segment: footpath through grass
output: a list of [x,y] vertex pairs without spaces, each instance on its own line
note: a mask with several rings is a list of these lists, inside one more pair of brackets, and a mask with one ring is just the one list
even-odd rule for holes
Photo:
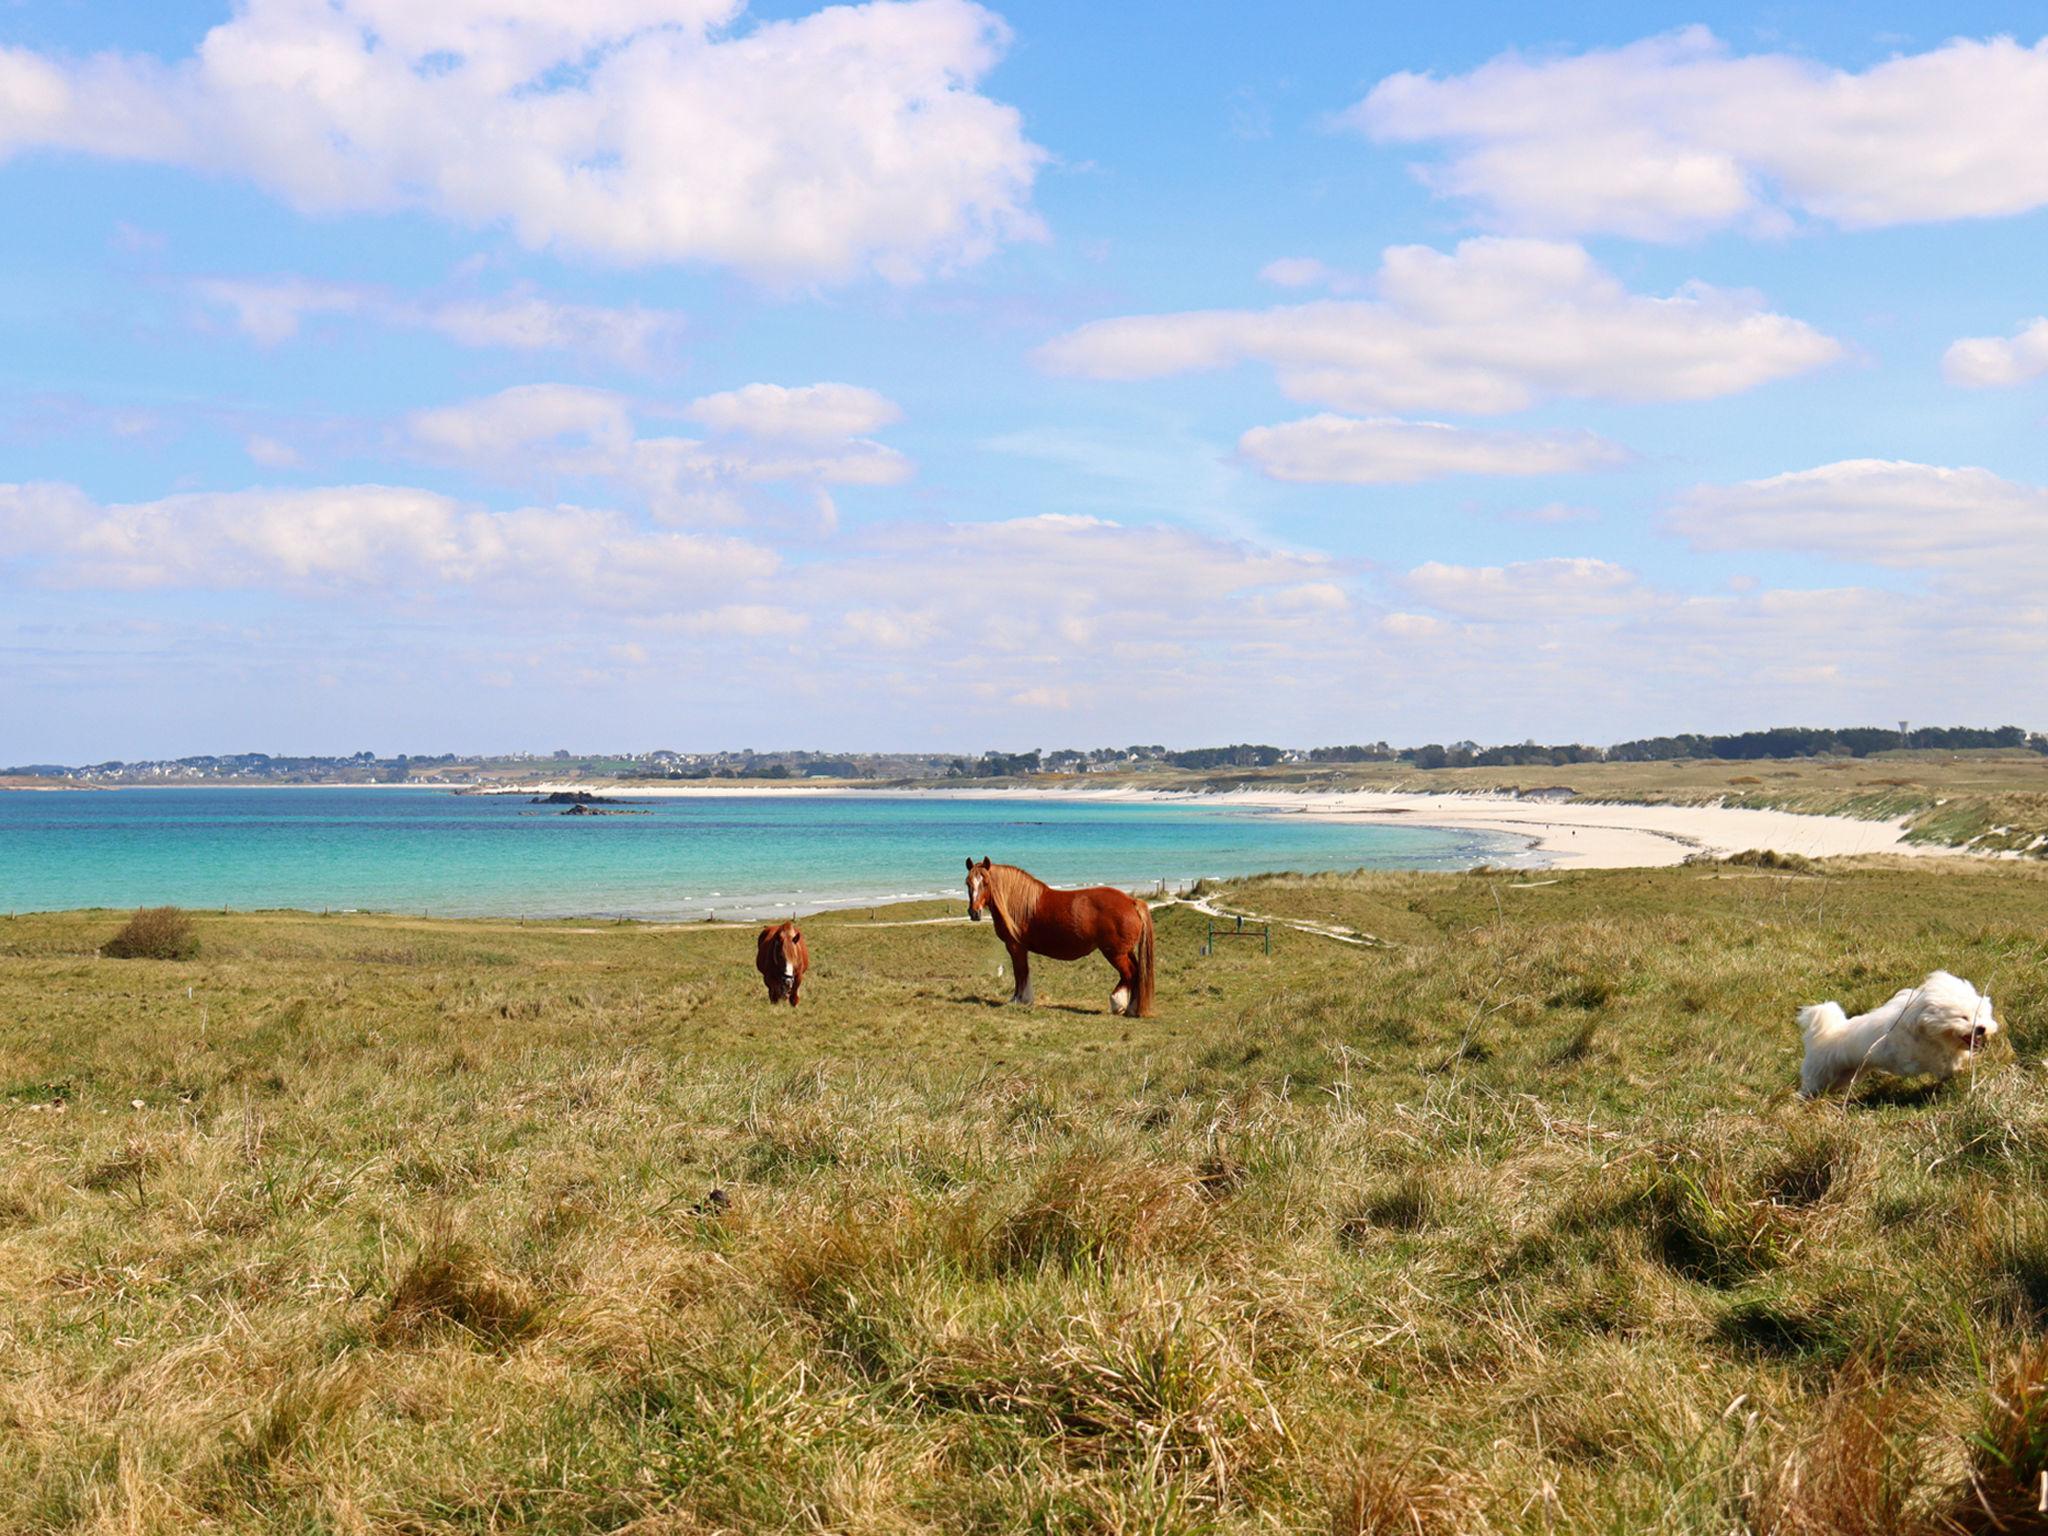
[[[1388,941],[1367,949],[1290,931],[1201,958],[1202,916],[1161,911],[1159,1018],[1112,1019],[1104,964],[1035,968],[1042,1006],[1012,1011],[986,927],[806,923],[816,966],[796,1013],[765,1004],[746,931],[202,914],[192,961],[101,959],[120,913],[0,920],[0,1529],[9,1532],[1702,1532],[1912,1531],[2026,1529],[2048,1447],[2048,871],[1901,860],[1804,876],[1733,867],[1548,875],[1277,877],[1224,888],[1227,905],[1354,928]],[[1799,1105],[1793,1006],[1828,995],[1860,1009],[1939,964],[1990,987],[2008,1028],[1972,1083]]]

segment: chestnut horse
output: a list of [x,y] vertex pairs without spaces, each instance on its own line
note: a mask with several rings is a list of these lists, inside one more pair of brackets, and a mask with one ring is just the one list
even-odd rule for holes
[[1030,1005],[1034,999],[1029,977],[1029,953],[1072,961],[1098,950],[1114,966],[1120,983],[1111,995],[1111,1012],[1144,1017],[1151,1013],[1154,985],[1154,925],[1148,904],[1110,886],[1065,891],[1048,886],[1020,868],[992,864],[986,856],[979,864],[967,859],[968,915],[977,922],[989,914],[1012,959],[1016,980],[1012,1004]]
[[789,921],[763,928],[758,936],[756,966],[766,985],[771,1004],[779,1004],[786,999],[790,1006],[797,1007],[799,991],[809,962],[807,945],[795,922]]

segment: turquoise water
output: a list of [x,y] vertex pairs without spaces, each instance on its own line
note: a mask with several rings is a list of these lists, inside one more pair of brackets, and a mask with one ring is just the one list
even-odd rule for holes
[[647,800],[629,817],[565,817],[522,796],[462,796],[426,789],[197,788],[0,794],[0,911],[174,904],[195,907],[351,909],[461,915],[734,917],[960,893],[965,858],[988,855],[1060,885],[1173,883],[1285,869],[1454,868],[1515,856],[1525,844],[1514,837],[1420,827],[1369,827],[1198,804],[1113,803],[930,794],[710,796]]

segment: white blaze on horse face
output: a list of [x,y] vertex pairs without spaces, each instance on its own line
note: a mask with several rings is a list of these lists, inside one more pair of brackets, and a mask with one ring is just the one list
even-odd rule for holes
[[968,904],[970,920],[978,922],[984,917],[985,879],[981,871],[970,871],[967,878]]

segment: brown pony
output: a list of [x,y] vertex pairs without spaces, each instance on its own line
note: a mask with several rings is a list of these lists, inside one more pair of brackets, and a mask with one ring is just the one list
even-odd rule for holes
[[763,928],[758,936],[756,966],[766,985],[771,1004],[779,1004],[786,999],[790,1006],[797,1007],[799,990],[808,967],[808,948],[795,922],[789,921]]
[[1098,950],[1114,967],[1120,983],[1111,995],[1111,1013],[1150,1016],[1154,989],[1154,926],[1148,904],[1112,887],[1096,887],[1070,891],[1051,888],[1018,867],[992,864],[986,856],[979,864],[967,859],[968,915],[976,921],[992,914],[996,930],[1011,955],[1017,981],[1011,1003],[1029,1005],[1034,999],[1029,977],[1029,953],[1073,961]]

